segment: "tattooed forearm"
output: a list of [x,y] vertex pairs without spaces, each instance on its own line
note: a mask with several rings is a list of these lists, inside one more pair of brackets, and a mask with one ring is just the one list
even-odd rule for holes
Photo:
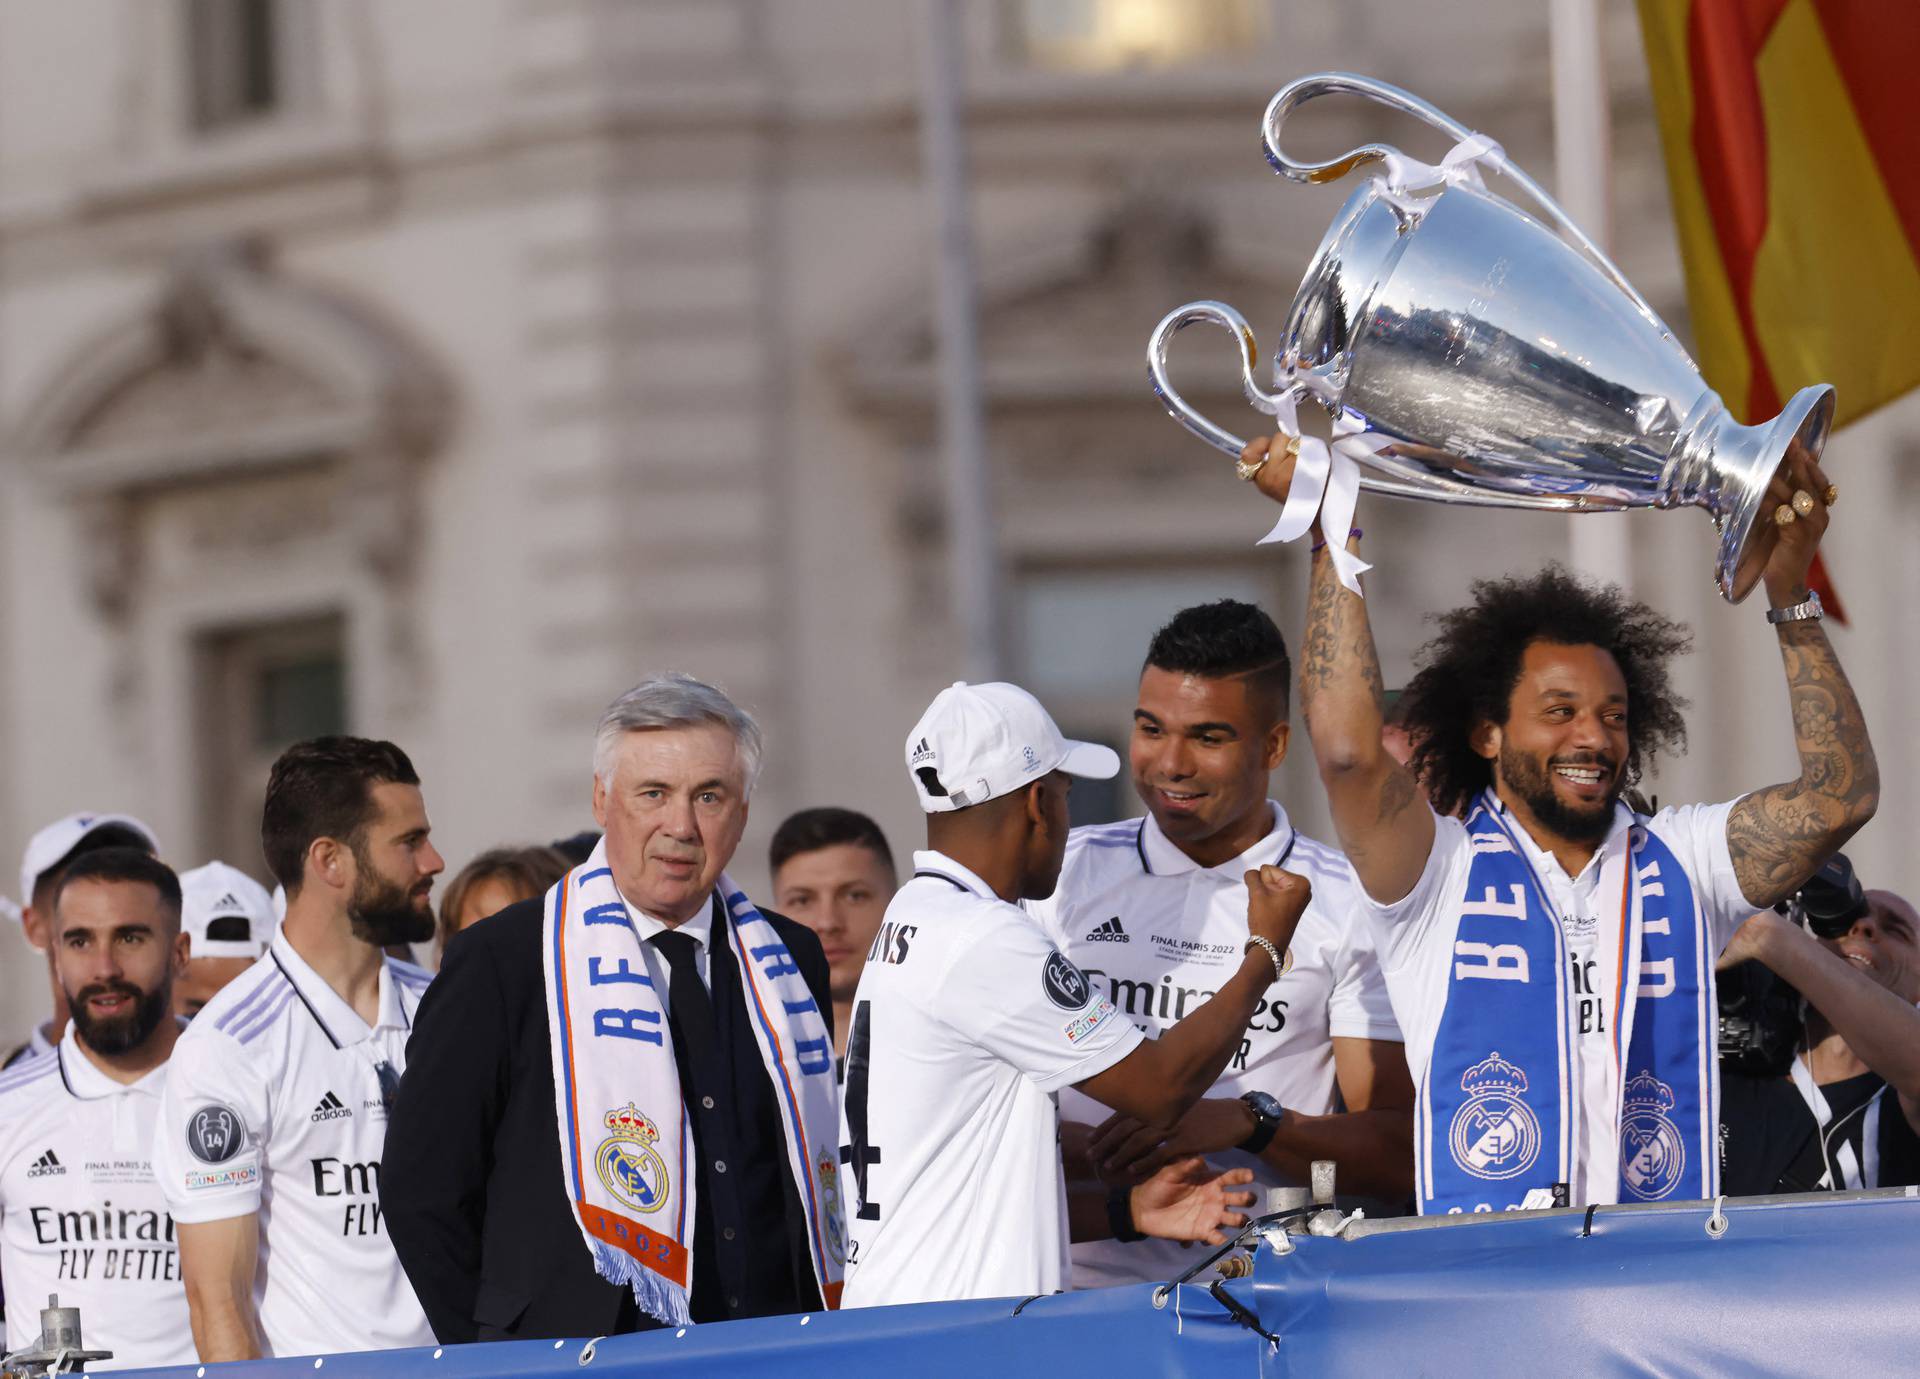
[[1879,779],[1877,763],[1857,699],[1819,622],[1783,623],[1780,634],[1801,771],[1798,779],[1751,794],[1737,803],[1728,820],[1728,842],[1745,898],[1757,906],[1770,906],[1794,892],[1829,856],[1872,817],[1878,803]]
[[1318,744],[1323,736],[1346,734],[1377,742],[1383,717],[1384,685],[1363,599],[1342,587],[1329,553],[1324,548],[1313,556],[1307,627],[1300,674],[1302,708],[1309,732]]

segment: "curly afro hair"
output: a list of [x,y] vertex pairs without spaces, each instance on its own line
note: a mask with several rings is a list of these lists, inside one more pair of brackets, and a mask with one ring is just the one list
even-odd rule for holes
[[1594,645],[1610,653],[1622,671],[1628,691],[1628,748],[1623,785],[1636,785],[1648,754],[1685,750],[1684,700],[1673,691],[1667,666],[1672,657],[1691,648],[1689,631],[1613,586],[1582,582],[1556,563],[1536,575],[1474,582],[1472,603],[1436,617],[1441,631],[1417,653],[1418,672],[1402,693],[1398,708],[1414,746],[1411,766],[1438,812],[1458,815],[1492,780],[1492,763],[1472,750],[1471,735],[1479,721],[1506,722],[1527,646],[1538,640],[1557,645]]

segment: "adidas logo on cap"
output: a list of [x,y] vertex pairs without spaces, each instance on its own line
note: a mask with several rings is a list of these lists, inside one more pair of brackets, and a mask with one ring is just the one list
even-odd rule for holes
[[67,1171],[66,1167],[60,1162],[53,1150],[49,1147],[28,1169],[25,1176],[30,1179],[64,1175]]
[[922,737],[915,745],[910,756],[910,765],[917,765],[922,762],[933,760],[934,754],[926,738]]
[[210,907],[213,911],[246,914],[246,908],[242,902],[230,891],[225,893]]
[[348,1118],[353,1114],[351,1109],[338,1098],[333,1091],[328,1090],[316,1107],[310,1118],[313,1123]]
[[1130,937],[1123,929],[1120,919],[1117,915],[1097,926],[1085,936],[1086,941],[1099,942],[1130,943]]

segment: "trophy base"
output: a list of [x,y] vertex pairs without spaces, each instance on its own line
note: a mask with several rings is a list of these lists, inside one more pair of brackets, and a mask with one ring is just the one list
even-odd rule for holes
[[1804,388],[1796,393],[1773,421],[1762,426],[1722,428],[1713,445],[1716,468],[1736,478],[1734,499],[1716,520],[1721,535],[1714,574],[1720,593],[1730,603],[1739,604],[1759,581],[1774,542],[1755,537],[1771,479],[1796,443],[1818,459],[1830,432],[1835,402],[1834,388],[1823,384]]

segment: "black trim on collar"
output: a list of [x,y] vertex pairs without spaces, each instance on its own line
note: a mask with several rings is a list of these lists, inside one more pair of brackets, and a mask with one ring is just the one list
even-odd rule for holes
[[1148,862],[1144,849],[1144,835],[1148,817],[1143,815],[1136,836],[1135,844],[1137,853],[1143,872],[1148,876],[1154,875]]
[[63,1040],[61,1044],[56,1044],[54,1048],[56,1063],[62,1082],[67,1092],[76,1099],[81,1099],[78,1093],[72,1086],[64,1065]]
[[270,948],[269,953],[281,973],[292,987],[296,995],[328,1038],[336,1050],[344,1047],[330,1029],[312,1004],[301,990],[297,982],[275,953]]
[[970,886],[958,879],[944,872],[925,868],[916,870],[913,874],[913,879],[918,879],[923,877],[943,880],[968,894],[975,894]]
[[1275,862],[1270,865],[1284,867],[1293,850],[1298,838],[1298,832],[1296,828],[1291,830],[1287,844]]

